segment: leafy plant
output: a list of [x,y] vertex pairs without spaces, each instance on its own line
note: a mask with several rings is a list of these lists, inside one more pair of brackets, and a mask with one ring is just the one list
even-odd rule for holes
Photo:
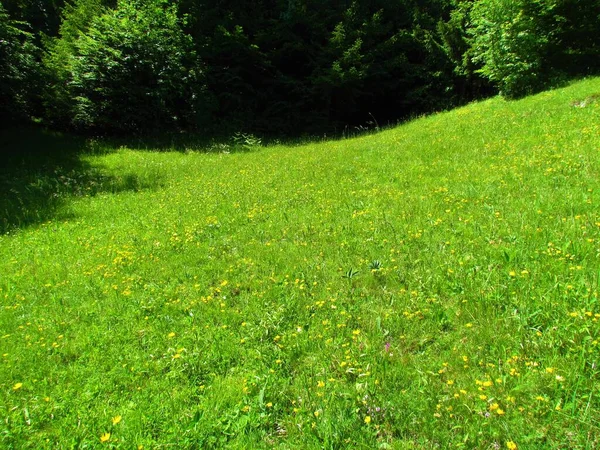
[[553,33],[552,22],[553,3],[546,0],[480,0],[475,3],[471,11],[472,58],[475,63],[481,64],[479,71],[497,86],[505,97],[519,97],[543,88],[549,80],[547,59]]
[[201,69],[194,52],[191,37],[183,32],[176,6],[161,0],[120,0],[115,10],[110,10],[92,20],[88,30],[77,39],[71,61],[71,80],[68,92],[74,102],[72,122],[76,127],[136,133],[185,127],[194,123],[202,97]]
[[233,147],[238,150],[246,151],[250,151],[256,148],[261,146],[262,142],[261,138],[249,133],[236,132],[232,138],[233,143]]
[[351,280],[355,277],[361,272],[350,267],[344,274],[343,277],[349,280]]
[[369,265],[369,269],[372,271],[377,271],[381,269],[382,268],[382,264],[381,261],[377,260],[373,260]]

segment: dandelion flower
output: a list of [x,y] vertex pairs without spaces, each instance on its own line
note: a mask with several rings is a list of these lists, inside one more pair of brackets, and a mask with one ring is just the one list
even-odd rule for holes
[[169,338],[174,338],[176,334],[175,332],[170,332],[168,335]]
[[555,407],[556,412],[557,411],[561,411],[562,409],[561,401],[559,401]]
[[24,383],[18,382],[20,383],[16,383],[13,387],[13,390],[16,391],[22,388],[23,384]]
[[122,416],[120,415],[118,415],[114,417],[113,416],[112,421],[113,425],[115,425],[121,422],[122,418]]
[[513,441],[509,441],[506,443],[506,447],[510,450],[516,450],[518,448],[516,443],[513,442]]
[[103,444],[104,443],[110,440],[111,434],[109,433],[105,433],[100,436],[100,440]]
[[370,424],[371,422],[371,417],[367,415],[364,419],[365,424]]

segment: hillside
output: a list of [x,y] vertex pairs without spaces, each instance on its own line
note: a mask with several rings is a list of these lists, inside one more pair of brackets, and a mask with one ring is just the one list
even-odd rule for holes
[[6,231],[0,238],[0,448],[433,448],[594,448],[600,446],[599,348],[600,218],[600,77],[513,102],[497,98],[416,120],[370,136],[290,147],[275,145],[243,152],[195,149],[171,152],[112,147],[97,141],[84,143],[88,150],[48,167],[1,174],[10,190],[0,191],[0,222]]

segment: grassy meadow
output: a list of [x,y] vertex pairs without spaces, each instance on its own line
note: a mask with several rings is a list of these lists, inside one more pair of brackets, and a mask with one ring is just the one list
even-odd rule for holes
[[223,145],[163,151],[50,135],[32,140],[42,153],[13,159],[0,173],[0,447],[7,449],[110,448],[327,448],[397,449],[430,448],[600,448],[600,205],[600,77],[514,102],[497,98],[416,120],[373,135],[292,146],[274,145],[245,149]]

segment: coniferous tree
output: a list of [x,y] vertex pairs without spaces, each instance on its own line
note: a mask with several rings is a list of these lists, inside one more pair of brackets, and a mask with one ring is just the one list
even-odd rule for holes
[[25,119],[33,113],[32,109],[35,102],[35,91],[40,82],[41,74],[36,63],[39,52],[38,47],[34,44],[33,35],[22,28],[27,28],[27,24],[11,20],[8,14],[0,3],[0,100],[0,125],[5,126],[7,122],[12,122]]

